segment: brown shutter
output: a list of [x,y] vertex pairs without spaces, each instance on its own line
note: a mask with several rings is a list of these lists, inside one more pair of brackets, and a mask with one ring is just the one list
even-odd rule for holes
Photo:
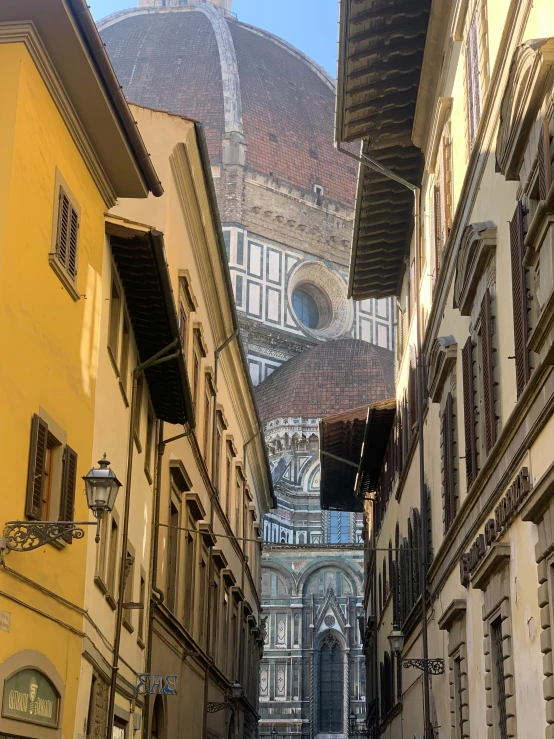
[[538,157],[538,174],[539,200],[546,200],[552,181],[552,170],[550,150],[550,138],[548,121],[545,118],[539,134]]
[[416,282],[416,278],[415,259],[413,259],[410,266],[409,283],[409,293],[410,321],[411,321],[415,308],[414,308],[416,301],[416,293],[417,287]]
[[70,218],[69,242],[67,270],[72,279],[76,279],[77,269],[77,250],[78,232],[79,224],[77,212],[71,207]]
[[79,219],[77,211],[73,208],[68,197],[62,188],[60,188],[59,195],[58,227],[56,251],[59,260],[64,267],[71,278],[75,280],[77,272],[77,250],[79,223]]
[[[62,480],[60,507],[60,520],[65,521],[74,521],[74,512],[75,496],[77,473],[77,453],[67,445],[64,451],[63,461]],[[63,537],[68,543],[72,543],[72,536]]]
[[451,393],[448,394],[442,419],[444,487],[445,525],[445,532],[449,529],[454,519],[456,513],[455,506],[454,471],[454,437],[453,398]]
[[489,289],[487,288],[481,304],[481,334],[483,381],[484,409],[485,425],[485,443],[487,455],[490,452],[496,440],[496,420],[494,396],[493,356],[492,347],[492,329],[491,302]]
[[463,385],[464,395],[464,420],[466,452],[465,456],[466,464],[467,483],[469,487],[477,475],[478,470],[477,461],[477,452],[475,426],[474,382],[473,369],[473,344],[470,336],[462,350]]
[[442,216],[441,202],[442,198],[441,193],[441,189],[437,184],[434,188],[434,228],[435,232],[434,245],[434,259],[431,267],[434,274],[433,285],[433,290],[440,271],[442,248],[442,225],[441,214]]
[[452,224],[452,164],[451,153],[452,149],[451,140],[449,135],[443,136],[443,191],[444,213],[444,235],[445,243],[448,238]]
[[526,277],[523,262],[524,249],[523,214],[522,202],[518,201],[510,227],[511,264],[512,268],[512,282],[515,352],[517,393],[518,399],[529,379],[530,372],[529,355],[527,347],[528,335],[528,323]]
[[43,487],[44,484],[48,434],[48,425],[35,413],[32,420],[30,452],[25,509],[25,514],[29,519],[40,520],[41,516]]

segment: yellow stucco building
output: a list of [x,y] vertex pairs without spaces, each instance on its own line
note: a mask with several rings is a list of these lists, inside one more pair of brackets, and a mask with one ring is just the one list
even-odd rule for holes
[[[0,369],[1,466],[3,487],[0,505],[1,530],[6,522],[88,521],[89,517],[82,480],[100,451],[111,452],[93,440],[105,237],[104,213],[119,197],[145,197],[150,190],[161,195],[161,188],[103,49],[84,1],[8,0],[0,5],[0,87],[2,102],[0,128],[0,339],[2,346]],[[30,544],[25,527],[9,531],[2,541],[0,572],[0,736],[74,738],[85,614],[86,541],[59,540],[30,551],[19,551]],[[93,529],[87,527],[86,539],[93,539]]]

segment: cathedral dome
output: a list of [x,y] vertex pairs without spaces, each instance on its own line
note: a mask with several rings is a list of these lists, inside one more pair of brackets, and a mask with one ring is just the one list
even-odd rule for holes
[[274,372],[254,390],[261,417],[264,423],[283,417],[300,416],[306,418],[318,418],[342,412],[394,396],[394,354],[389,350],[355,339],[343,338],[322,343],[294,357]]
[[267,32],[240,22],[229,12],[230,0],[192,0],[141,0],[139,7],[114,14],[99,22],[99,30],[127,99],[132,103],[196,119],[204,125],[212,165],[229,163],[234,155],[251,171],[297,189],[353,208],[357,175],[356,164],[334,149],[334,114],[335,88],[333,79],[312,60],[283,40]]

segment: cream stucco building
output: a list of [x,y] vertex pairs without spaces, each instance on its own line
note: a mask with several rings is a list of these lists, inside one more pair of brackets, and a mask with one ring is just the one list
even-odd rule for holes
[[[554,187],[552,177],[554,118],[554,13],[548,0],[418,0],[408,4],[341,0],[337,137],[343,141],[364,140],[350,271],[350,293],[356,300],[396,295],[400,311],[397,350],[396,402],[375,407],[368,417],[356,489],[366,505],[366,599],[365,632],[370,736],[409,736],[498,739],[554,736],[552,605],[554,531],[552,527],[554,444],[553,309]],[[405,636],[402,652],[392,653],[388,638],[394,628]],[[414,186],[412,190],[375,169],[375,160]],[[404,662],[424,657],[445,661],[423,664]]]

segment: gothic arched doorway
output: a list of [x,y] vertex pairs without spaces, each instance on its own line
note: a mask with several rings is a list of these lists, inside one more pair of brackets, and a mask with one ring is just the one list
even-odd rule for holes
[[154,704],[152,717],[151,734],[151,739],[166,739],[164,710],[163,699],[161,695],[157,695]]
[[332,634],[328,632],[323,639],[320,646],[319,675],[319,731],[324,734],[341,733],[343,729],[343,692],[344,670],[344,657],[339,642]]

